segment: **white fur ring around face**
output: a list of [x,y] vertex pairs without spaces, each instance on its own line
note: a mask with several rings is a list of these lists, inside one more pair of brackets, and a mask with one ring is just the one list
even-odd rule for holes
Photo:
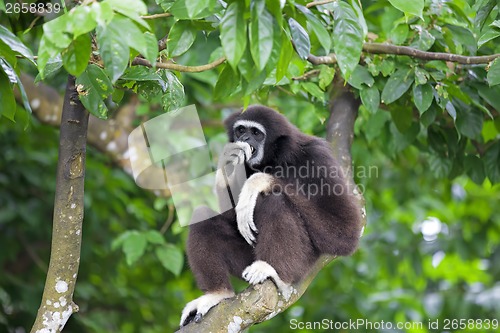
[[213,307],[225,299],[230,298],[234,296],[234,292],[230,291],[223,291],[225,292],[209,293],[204,295],[186,304],[182,312],[181,316],[180,325],[181,327],[187,324],[185,321],[192,313],[196,313],[194,320],[195,322],[199,322],[204,315]]

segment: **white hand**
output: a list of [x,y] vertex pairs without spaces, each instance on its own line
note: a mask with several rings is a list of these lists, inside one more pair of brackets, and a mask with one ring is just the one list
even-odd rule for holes
[[236,209],[238,229],[240,233],[249,244],[253,246],[256,240],[254,233],[258,232],[254,222],[254,212],[258,196],[261,192],[266,194],[270,192],[273,179],[273,176],[265,173],[255,173],[245,182],[241,191],[235,210]]

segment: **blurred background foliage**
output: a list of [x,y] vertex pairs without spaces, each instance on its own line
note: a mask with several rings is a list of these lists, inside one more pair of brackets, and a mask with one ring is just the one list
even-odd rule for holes
[[[354,174],[365,195],[368,224],[358,252],[351,257],[337,259],[319,274],[303,297],[290,309],[269,321],[251,328],[250,332],[290,332],[290,320],[319,321],[325,318],[339,323],[361,318],[374,322],[426,322],[430,319],[449,319],[500,320],[500,203],[499,85],[489,83],[486,65],[466,66],[436,61],[426,62],[406,57],[364,54],[360,65],[355,68],[347,86],[363,100],[356,123],[353,148]],[[115,165],[111,158],[89,146],[87,162],[82,258],[74,297],[81,311],[69,319],[65,332],[163,332],[175,330],[184,304],[200,295],[183,257],[187,229],[179,227],[170,200],[138,188],[131,177]],[[21,119],[15,124],[5,117],[0,117],[0,285],[0,332],[28,332],[34,319],[42,293],[49,256],[58,140],[58,130],[33,119],[27,132]],[[227,114],[247,103],[262,103],[277,108],[304,132],[324,137],[332,79],[343,75],[337,66],[314,66],[294,54],[290,60],[284,82],[278,85],[270,77],[254,78],[249,71],[255,65],[251,57],[233,75],[227,74],[230,65],[201,73],[175,73],[185,92],[175,103],[196,104],[208,140],[219,141],[223,130],[222,121]],[[392,2],[362,0],[361,4],[370,40],[414,47],[424,50],[472,55],[499,53],[498,1],[434,0],[425,2],[421,20],[400,10]],[[221,55],[218,31],[207,33],[210,24],[202,20],[192,20],[195,24],[188,29],[196,37],[188,51],[175,58],[177,62],[188,65],[204,64]],[[134,88],[140,94],[139,121],[151,118],[166,111],[163,97],[146,86]],[[329,53],[313,26],[289,1],[285,13],[308,28],[311,54],[322,55]],[[159,39],[179,21],[174,17],[149,21]],[[35,51],[42,32],[36,25],[29,33],[17,35]],[[45,81],[62,92],[66,73],[58,71]],[[175,1],[148,1],[148,12],[160,12]],[[318,9],[313,9],[317,20],[321,19],[329,34],[333,34],[333,22]],[[34,68],[19,61],[23,71],[36,75]],[[11,18],[0,17],[0,23],[16,28]],[[409,329],[405,332],[445,331],[440,329]],[[425,94],[419,90],[431,89],[430,105]],[[485,332],[484,328],[451,331]],[[299,78],[311,70],[319,70],[315,75]],[[119,105],[107,100],[112,112]],[[121,103],[126,103],[131,93],[126,92]],[[488,7],[488,16],[477,20]],[[344,2],[355,9],[358,2]],[[243,92],[233,88],[239,86],[249,90]],[[240,290],[245,284],[235,281]]]

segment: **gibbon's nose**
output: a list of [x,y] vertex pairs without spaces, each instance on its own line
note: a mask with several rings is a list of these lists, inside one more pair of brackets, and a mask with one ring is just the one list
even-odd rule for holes
[[248,133],[244,133],[239,139],[240,141],[244,141],[245,142],[249,141],[251,137],[250,136]]

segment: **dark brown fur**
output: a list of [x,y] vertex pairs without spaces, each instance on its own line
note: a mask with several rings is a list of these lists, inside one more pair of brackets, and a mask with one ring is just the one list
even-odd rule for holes
[[[265,127],[267,133],[262,164],[247,169],[249,177],[254,172],[264,172],[274,175],[274,189],[286,187],[290,190],[263,195],[258,198],[254,213],[254,218],[258,231],[255,248],[251,247],[239,233],[234,209],[199,223],[191,225],[187,245],[188,260],[199,287],[205,292],[232,289],[229,278],[230,274],[241,278],[242,271],[255,260],[263,260],[272,265],[285,283],[293,283],[302,279],[319,255],[325,253],[335,255],[350,255],[356,250],[362,226],[360,209],[356,200],[352,195],[352,189],[348,189],[337,162],[333,158],[329,145],[325,140],[303,134],[284,117],[274,110],[261,106],[251,106],[244,112],[237,112],[229,117],[225,124],[228,131],[229,141],[234,142],[233,131],[233,124],[240,119],[257,121]],[[301,167],[309,169],[309,177],[301,177],[297,174],[281,172],[294,167],[296,171]],[[306,190],[312,186],[323,187],[323,194],[317,194]],[[324,189],[328,186],[344,192],[336,194]],[[200,208],[194,214],[207,214],[207,208]],[[319,171],[323,170],[336,170],[336,175]],[[319,168],[316,175],[311,174],[311,168]]]

